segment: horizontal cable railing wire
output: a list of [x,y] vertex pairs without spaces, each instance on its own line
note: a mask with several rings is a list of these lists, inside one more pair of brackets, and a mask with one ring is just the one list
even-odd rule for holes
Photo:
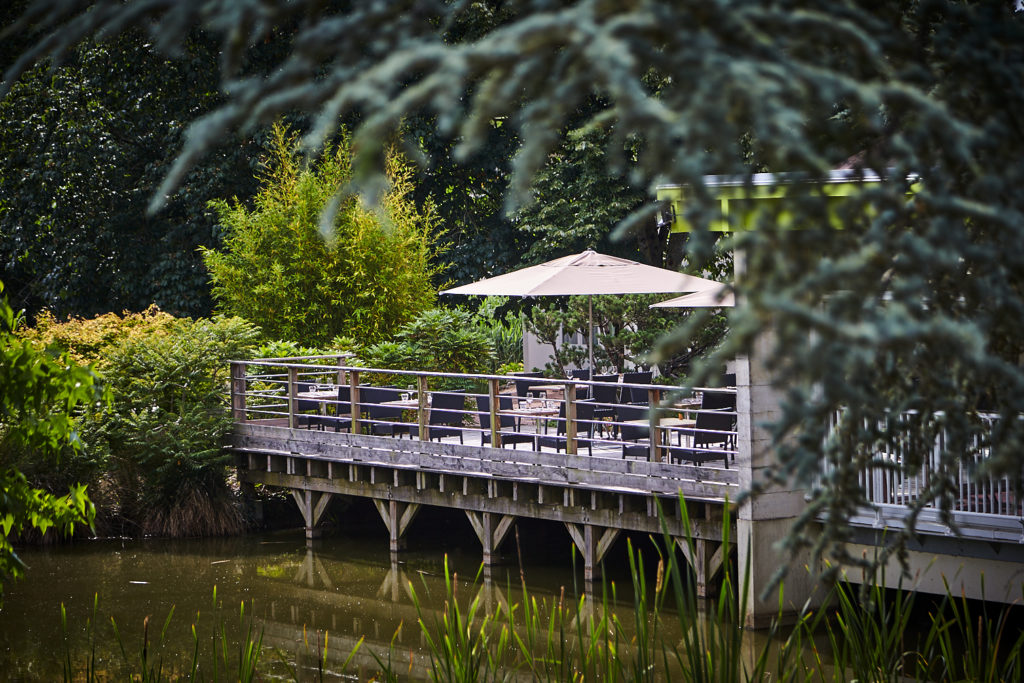
[[[515,383],[527,378],[510,375],[464,374],[360,367],[340,364],[346,359],[333,355],[325,356],[234,361],[231,403],[236,421],[276,421],[283,425],[307,426],[319,429],[360,429],[402,437],[434,432],[461,437],[463,443],[481,443],[493,447],[504,438],[523,444],[530,435],[535,450],[578,452],[582,448],[601,457],[630,457],[700,463],[720,460],[726,468],[736,455],[735,410],[701,410],[699,397],[705,392],[734,396],[736,389],[702,388],[688,390],[662,385],[593,381],[565,378],[528,378],[538,389],[525,398],[515,393]],[[451,389],[431,387],[460,383],[471,388],[462,390],[463,406],[446,406],[443,412],[452,419],[445,424],[430,424],[431,403],[420,399],[421,392],[451,394]],[[647,392],[647,405],[595,400],[600,387],[635,396],[634,388]],[[731,419],[728,428],[699,426],[701,413]],[[498,404],[483,418],[477,399],[491,401],[492,393]],[[627,406],[636,417],[623,422],[616,411]],[[499,425],[485,438],[481,425],[486,423]],[[357,394],[365,390],[377,397],[372,402]],[[631,428],[640,433],[639,437],[621,438]],[[339,364],[321,364],[323,359],[337,360]]]

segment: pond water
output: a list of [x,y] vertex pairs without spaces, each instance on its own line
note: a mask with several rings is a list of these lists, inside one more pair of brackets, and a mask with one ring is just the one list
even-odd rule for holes
[[[457,575],[459,599],[481,592],[484,603],[492,606],[508,599],[521,603],[520,566],[514,549],[510,564],[497,568],[490,581],[473,581],[481,560],[473,536],[447,533],[444,521],[426,519],[396,562],[388,553],[386,533],[346,534],[322,538],[310,550],[300,530],[207,540],[97,540],[50,548],[27,548],[20,551],[29,569],[24,580],[7,583],[0,618],[0,670],[5,680],[60,680],[70,654],[70,670],[81,679],[92,668],[103,679],[123,679],[125,670],[140,671],[145,632],[146,662],[160,662],[164,672],[188,672],[196,644],[191,633],[194,625],[204,679],[212,679],[212,652],[222,652],[221,633],[227,639],[227,660],[237,668],[237,638],[249,625],[264,638],[259,670],[264,677],[306,680],[327,680],[369,680],[379,668],[372,654],[387,659],[389,651],[398,671],[414,680],[427,676],[428,650],[416,622],[418,613],[407,587],[412,581],[429,622],[443,600],[445,561]],[[578,577],[572,570],[568,545],[558,536],[550,552],[543,550],[553,541],[526,525],[523,531],[530,537],[522,569],[531,596],[543,601],[571,600]],[[622,561],[626,552],[621,548],[605,572],[617,584],[623,623],[632,624],[630,580]],[[366,641],[343,673],[342,664],[361,637]],[[67,628],[62,628],[61,605],[66,611]],[[326,634],[326,666],[322,656]],[[173,616],[163,628],[173,606]]]

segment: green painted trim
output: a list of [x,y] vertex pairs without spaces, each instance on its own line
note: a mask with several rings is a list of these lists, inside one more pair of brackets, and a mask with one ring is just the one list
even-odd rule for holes
[[[827,180],[815,182],[804,181],[793,175],[779,174],[754,174],[753,179],[716,176],[705,176],[706,187],[717,196],[721,206],[720,217],[714,219],[708,227],[712,231],[724,232],[753,229],[758,223],[759,215],[769,203],[795,197],[798,193],[804,196],[812,194],[824,195],[831,207],[837,207],[848,197],[858,194],[866,185],[881,182],[877,175],[856,176],[852,171],[834,171]],[[659,201],[668,202],[671,208],[671,233],[691,232],[694,228],[684,217],[688,191],[687,186],[668,185],[657,187],[656,196]],[[799,224],[793,212],[775,207],[773,215],[777,229],[799,229],[807,226]],[[829,213],[829,225],[835,229],[843,229],[842,222],[834,208]]]

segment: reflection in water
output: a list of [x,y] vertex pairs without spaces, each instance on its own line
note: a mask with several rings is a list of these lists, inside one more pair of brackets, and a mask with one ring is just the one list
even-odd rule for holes
[[[425,678],[429,663],[426,646],[418,625],[412,590],[423,606],[427,623],[432,623],[445,598],[444,555],[424,552],[390,556],[378,539],[324,539],[310,550],[301,532],[247,536],[233,539],[177,541],[97,541],[53,549],[26,549],[22,555],[30,568],[24,581],[8,584],[0,618],[0,669],[9,678],[25,680],[60,680],[64,641],[60,623],[60,604],[66,605],[73,659],[84,663],[88,652],[87,627],[91,623],[97,640],[96,667],[117,677],[124,664],[110,624],[113,618],[123,636],[133,669],[137,671],[144,618],[150,617],[150,656],[161,655],[167,669],[188,670],[193,644],[190,628],[194,623],[204,652],[210,651],[219,618],[223,620],[230,634],[242,633],[250,616],[265,640],[260,670],[278,677],[308,679],[326,657],[325,679],[340,679],[340,667],[361,637],[366,640],[347,671],[365,681],[378,669],[374,654],[386,661],[393,643],[392,660],[399,672],[412,678]],[[522,602],[519,567],[498,567],[482,574],[476,583],[479,558],[469,551],[449,557],[459,600],[477,595],[488,611]],[[549,605],[572,598],[572,572],[567,568],[526,566],[530,595]],[[163,648],[157,647],[157,624],[162,625],[173,605],[174,613]],[[678,621],[670,618],[662,628],[669,642],[678,642],[679,634],[665,631]],[[623,624],[634,623],[629,603],[620,607]],[[628,585],[619,584],[619,597],[630,601]],[[93,624],[94,595],[100,605]],[[239,619],[239,606],[245,604],[244,619]]]

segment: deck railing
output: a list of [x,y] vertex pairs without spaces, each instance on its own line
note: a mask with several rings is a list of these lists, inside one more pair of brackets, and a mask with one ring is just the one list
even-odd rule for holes
[[[942,520],[940,498],[921,500],[931,492],[937,477],[942,476],[955,492],[951,519],[965,536],[981,536],[995,540],[1013,540],[1024,543],[1024,502],[1010,477],[978,476],[977,471],[990,452],[979,437],[968,448],[970,455],[959,458],[954,470],[941,462],[949,445],[946,433],[939,430],[918,472],[912,475],[908,470],[906,449],[898,443],[894,445],[880,441],[876,446],[869,465],[859,472],[859,482],[871,507],[862,511],[853,521],[862,525],[878,527],[901,525],[907,517],[909,504],[916,503],[922,507],[917,528],[935,533],[954,533]],[[999,418],[994,415],[981,415],[980,420],[991,430]],[[842,414],[837,412],[831,419],[826,439],[830,438]],[[893,433],[901,428],[899,423],[885,426],[884,432]],[[891,419],[906,420],[910,414]]]
[[[428,441],[431,434],[431,398],[437,393],[460,393],[465,397],[461,407],[445,409],[462,417],[447,432],[449,440],[499,447],[503,440],[525,442],[527,448],[664,462],[692,462],[730,469],[736,456],[736,411],[726,409],[702,410],[700,397],[707,392],[728,396],[736,394],[732,388],[699,388],[689,391],[665,385],[598,382],[565,378],[530,378],[513,375],[464,374],[371,368],[347,365],[348,357],[337,355],[232,361],[231,404],[234,421],[323,430],[340,427],[351,433],[386,433]],[[598,385],[618,391],[638,389],[646,393],[646,405],[592,400]],[[387,392],[391,416],[375,416],[361,395],[371,389],[377,394],[374,405],[380,405],[380,392]],[[526,398],[516,392],[516,382],[535,387]],[[715,424],[706,427],[700,413],[715,414]],[[486,412],[478,407],[477,397],[485,399]],[[629,419],[619,419],[629,409]]]

